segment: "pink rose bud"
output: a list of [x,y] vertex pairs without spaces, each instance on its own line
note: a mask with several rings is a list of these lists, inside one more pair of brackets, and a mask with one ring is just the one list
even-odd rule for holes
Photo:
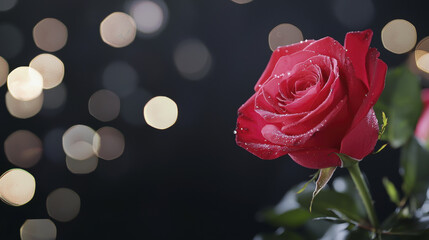
[[254,95],[239,108],[236,132],[236,140],[237,144],[262,159],[273,159],[288,154],[296,162],[304,167],[317,169],[337,166],[341,166],[341,161],[335,153],[343,153],[360,160],[373,151],[375,145],[378,139],[378,123],[373,110],[374,105],[378,99],[384,87],[387,65],[379,59],[379,53],[375,48],[369,48],[373,33],[370,29],[362,32],[351,32],[346,35],[344,48],[339,42],[329,37],[318,40],[310,40],[277,48],[274,52],[265,70],[256,85]]
[[422,91],[422,95],[421,95],[424,106],[423,111],[419,119],[416,127],[415,134],[416,137],[423,146],[428,146],[429,148],[429,89],[423,89]]

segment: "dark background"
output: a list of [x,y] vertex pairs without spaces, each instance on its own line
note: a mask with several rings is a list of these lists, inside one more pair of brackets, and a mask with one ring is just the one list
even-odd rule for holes
[[[406,19],[415,25],[419,40],[428,35],[427,20],[428,9],[414,1],[345,1],[350,19],[374,12],[365,23],[340,21],[334,12],[340,1],[281,1],[255,0],[248,4],[240,5],[228,0],[165,0],[169,10],[169,19],[165,29],[157,37],[148,39],[137,37],[133,43],[125,48],[115,49],[102,42],[99,33],[99,24],[109,14],[115,11],[125,11],[125,1],[65,0],[20,0],[12,10],[0,13],[0,23],[10,23],[19,28],[23,34],[24,43],[22,51],[15,57],[7,59],[11,69],[28,64],[32,58],[43,52],[36,47],[32,38],[32,27],[45,17],[57,18],[67,26],[69,37],[66,46],[54,54],[62,60],[66,67],[65,83],[68,91],[67,102],[61,110],[53,114],[44,112],[25,120],[13,118],[7,111],[4,100],[0,100],[0,140],[2,144],[9,134],[20,129],[30,130],[43,139],[50,130],[58,128],[64,130],[76,124],[84,124],[96,129],[108,125],[116,128],[124,134],[126,143],[125,152],[120,158],[112,161],[100,161],[97,170],[87,175],[74,175],[67,170],[63,154],[57,162],[48,160],[45,153],[37,165],[27,170],[35,176],[37,184],[36,193],[32,201],[19,208],[0,203],[0,239],[19,239],[19,229],[26,219],[48,218],[45,201],[48,194],[59,187],[67,187],[77,192],[82,200],[80,214],[73,221],[62,223],[54,220],[58,231],[58,239],[252,239],[256,233],[273,229],[256,220],[257,211],[276,204],[290,187],[306,180],[314,171],[297,165],[287,156],[271,161],[260,160],[235,144],[233,132],[236,120],[236,111],[253,93],[253,86],[263,71],[271,53],[267,39],[272,28],[281,23],[291,23],[300,28],[305,39],[318,39],[328,35],[342,42],[347,31],[371,28],[374,32],[372,46],[378,48],[384,61],[391,67],[404,63],[408,54],[396,55],[385,50],[381,42],[381,30],[386,23],[397,18]],[[107,123],[99,122],[88,113],[88,100],[92,93],[102,88],[101,82],[102,72],[106,65],[115,60],[126,61],[138,71],[139,86],[150,93],[139,100],[142,107],[150,96],[165,95],[175,100],[179,108],[179,117],[174,127],[161,131],[144,124],[132,126],[119,118]],[[394,208],[381,186],[381,178],[386,175],[399,186],[398,151],[388,149],[377,155],[366,158],[360,166],[369,179],[379,215],[384,218]],[[180,76],[174,65],[173,52],[180,41],[191,37],[200,39],[208,47],[213,59],[212,71],[201,81],[188,81]],[[0,164],[1,173],[14,167],[6,158],[1,143]],[[8,90],[3,86],[0,90],[1,97]],[[336,175],[344,175],[347,171],[339,169]],[[61,148],[61,138],[55,147]]]

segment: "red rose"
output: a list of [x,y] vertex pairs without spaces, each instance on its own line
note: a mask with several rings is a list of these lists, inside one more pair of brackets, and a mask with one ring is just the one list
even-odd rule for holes
[[415,135],[416,137],[423,146],[429,146],[429,89],[423,89],[422,92],[422,99],[424,106],[423,112],[422,113],[418,121],[415,131]]
[[379,59],[379,52],[374,48],[369,48],[372,36],[372,30],[367,30],[362,32],[351,32],[346,35],[344,47],[334,39],[328,37],[318,40],[309,40],[295,44],[277,48],[274,52],[264,72],[255,87],[255,94],[239,108],[236,132],[236,140],[237,144],[262,159],[273,159],[288,154],[296,162],[304,167],[317,169],[335,166],[341,166],[341,161],[335,153],[343,153],[359,160],[371,153],[378,139],[378,124],[373,108],[383,89],[387,67],[385,63]]

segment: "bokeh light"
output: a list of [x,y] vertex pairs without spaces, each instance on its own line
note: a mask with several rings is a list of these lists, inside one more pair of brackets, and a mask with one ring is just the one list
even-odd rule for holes
[[335,17],[338,19],[341,24],[349,29],[353,30],[360,29],[364,28],[371,23],[375,16],[376,11],[372,0],[361,0],[357,1],[353,0],[332,0],[332,5]]
[[246,4],[251,2],[254,0],[231,0],[234,2],[238,4]]
[[161,0],[136,0],[131,4],[130,9],[130,14],[134,19],[136,23],[137,30],[145,36],[154,36],[158,33],[162,31],[166,24],[168,15],[168,10],[166,4]]
[[80,198],[78,194],[72,190],[68,188],[58,188],[49,194],[46,201],[46,206],[49,216],[58,221],[63,222],[67,222],[72,220],[79,214],[81,203]]
[[300,29],[297,27],[291,24],[287,23],[282,23],[284,24],[280,24],[273,28],[269,34],[268,39],[269,45],[272,51],[274,51],[277,47],[291,44],[299,42],[303,40],[303,35]]
[[57,109],[64,105],[66,101],[67,97],[67,92],[66,87],[63,82],[61,84],[51,89],[44,90],[44,99],[43,106],[41,106],[45,109],[52,110]]
[[163,96],[157,96],[148,101],[144,108],[144,118],[147,124],[157,129],[163,130],[168,128],[172,126],[176,122],[178,115],[178,109],[176,103],[171,99],[167,97]]
[[4,85],[6,83],[8,74],[9,74],[9,67],[8,63],[4,58],[0,56],[0,87]]
[[14,168],[16,169],[11,169],[7,171],[0,176],[0,198],[6,203],[13,206],[20,206],[25,204],[29,202],[33,197],[35,192],[36,184],[34,177],[31,174],[24,170]]
[[425,72],[425,73],[429,73],[429,37],[426,37],[420,41],[417,45],[414,52],[414,58],[416,65],[418,69]]
[[105,160],[112,160],[117,158],[121,156],[124,150],[125,142],[123,134],[118,130],[114,128],[110,127],[103,127],[97,130],[97,134],[94,136],[93,143],[94,150],[97,156]]
[[98,164],[98,157],[94,155],[92,155],[92,156],[86,159],[82,160],[78,160],[73,158],[69,156],[66,156],[66,165],[69,171],[75,174],[87,174],[92,172],[97,168]]
[[123,61],[116,61],[107,65],[103,72],[102,77],[103,82],[102,83],[104,88],[114,92],[120,97],[125,97],[132,93],[136,89],[138,82],[138,77],[137,73],[134,68],[127,63]]
[[54,52],[59,50],[63,48],[67,41],[68,35],[68,31],[66,26],[62,22],[57,19],[53,18],[45,18],[36,24],[33,30],[33,38],[36,46],[45,51],[50,52]]
[[[412,51],[409,55],[407,59],[406,64],[408,68],[412,73],[421,77],[425,80],[429,80],[429,73],[421,69],[417,66],[416,57],[416,51]],[[424,62],[420,62],[421,65],[425,65],[425,63]],[[422,83],[427,82],[425,81]]]
[[24,42],[23,35],[19,29],[13,25],[5,23],[1,23],[3,24],[0,24],[0,56],[1,56],[7,59],[13,58],[17,56],[22,50],[24,45]]
[[129,95],[121,100],[121,108],[120,115],[123,120],[129,124],[136,125],[134,126],[143,125],[144,123],[143,117],[142,115],[142,111],[146,102],[151,98],[151,94],[145,90],[141,88],[138,88]]
[[10,162],[16,166],[23,168],[29,168],[35,165],[41,158],[43,149],[41,140],[37,136],[31,132],[26,130],[18,130],[8,136],[4,143],[4,150],[7,158]]
[[49,89],[55,87],[61,83],[63,79],[65,70],[63,62],[55,56],[51,54],[44,53],[37,56],[31,61],[29,66],[38,71],[42,75],[43,79],[43,89]]
[[114,12],[106,17],[100,24],[100,34],[103,41],[107,44],[115,48],[119,48],[127,46],[133,42],[135,38],[136,34],[136,24],[133,18],[127,14],[122,12]]
[[118,96],[114,92],[107,90],[103,89],[96,92],[90,97],[88,104],[89,113],[94,117],[99,120],[105,122],[113,120],[119,115],[120,109],[120,100]]
[[55,240],[57,236],[57,229],[54,223],[49,219],[29,219],[24,222],[20,229],[20,234],[21,240]]
[[64,162],[65,154],[63,150],[62,143],[62,139],[63,135],[65,132],[65,130],[61,128],[53,128],[47,132],[43,139],[44,154],[47,158],[49,160],[55,163],[62,163]]
[[338,178],[335,178],[333,182],[333,186],[335,190],[335,191],[343,193],[344,192],[347,190],[347,184],[344,178],[340,177],[336,177]]
[[3,11],[7,11],[13,8],[16,4],[18,0],[1,0],[0,3],[0,12]]
[[44,95],[43,93],[34,99],[27,101],[21,101],[17,99],[14,98],[10,93],[11,92],[7,92],[5,96],[5,101],[8,112],[13,116],[17,118],[24,119],[26,119],[34,116],[39,113],[42,107],[44,100]]
[[429,54],[427,53],[419,57],[416,63],[416,64],[420,70],[425,71],[423,72],[429,73]]
[[405,20],[401,19],[395,19],[386,24],[383,28],[381,34],[382,42],[384,47],[388,50],[396,54],[402,54],[407,52],[411,50],[415,45],[417,40],[417,36],[416,29],[413,24]]
[[7,83],[8,89],[12,96],[17,99],[23,101],[28,101],[36,98],[42,93],[43,87],[43,77],[39,72],[32,68],[23,66],[24,67],[19,67],[10,72],[8,76]]
[[181,75],[185,78],[189,80],[199,80],[206,76],[209,71],[211,67],[212,61],[212,57],[208,49],[200,40],[194,39],[189,39],[181,42],[177,47],[174,52],[174,62],[176,67]]
[[80,160],[84,160],[89,158],[94,155],[92,144],[95,133],[93,129],[87,126],[83,125],[74,125],[67,130],[64,134],[62,139],[63,147],[64,152],[69,156],[74,159]]

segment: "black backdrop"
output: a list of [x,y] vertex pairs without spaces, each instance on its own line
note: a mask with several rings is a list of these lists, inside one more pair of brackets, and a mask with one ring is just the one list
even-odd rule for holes
[[[49,114],[43,112],[27,120],[13,118],[7,111],[4,100],[0,100],[0,142],[4,142],[8,135],[19,129],[29,129],[42,139],[53,128],[66,129],[76,124],[85,124],[95,129],[108,125],[119,129],[125,136],[126,146],[124,154],[118,159],[109,162],[101,161],[93,173],[86,175],[74,175],[67,170],[62,154],[57,162],[47,161],[45,153],[37,165],[27,170],[35,176],[37,183],[36,193],[32,201],[19,208],[0,203],[0,239],[18,239],[20,227],[26,219],[49,218],[45,203],[47,195],[57,187],[68,187],[77,192],[81,199],[81,209],[78,217],[68,223],[55,222],[58,230],[58,239],[252,239],[256,233],[271,229],[255,219],[258,210],[276,203],[291,186],[308,179],[313,170],[305,169],[286,157],[271,161],[263,161],[235,145],[233,132],[235,125],[237,108],[252,94],[254,84],[262,72],[271,54],[267,41],[269,30],[281,23],[291,23],[300,28],[305,38],[316,39],[329,35],[342,42],[347,31],[371,28],[375,32],[372,45],[380,50],[382,59],[391,67],[403,63],[408,55],[396,55],[383,49],[380,32],[384,25],[392,19],[401,18],[408,20],[416,26],[419,40],[429,34],[427,26],[427,8],[414,1],[373,1],[374,16],[369,22],[355,28],[347,27],[336,18],[333,10],[338,1],[275,1],[257,0],[241,6],[229,0],[166,0],[170,15],[167,25],[162,34],[150,39],[138,38],[128,47],[116,49],[103,43],[99,34],[99,23],[109,14],[115,11],[124,11],[124,1],[75,0],[71,1],[45,0],[20,0],[12,10],[0,13],[0,23],[12,23],[23,32],[24,46],[19,55],[8,60],[11,69],[26,64],[36,55],[43,52],[35,46],[32,37],[32,29],[37,22],[48,16],[61,20],[68,27],[69,35],[67,46],[55,53],[64,63],[67,71],[64,80],[68,90],[67,102],[59,113]],[[92,93],[102,88],[101,77],[104,66],[115,60],[125,60],[138,71],[139,85],[148,92],[149,96],[142,96],[142,106],[150,96],[165,95],[175,100],[179,108],[179,118],[174,126],[164,131],[154,129],[144,124],[136,126],[128,124],[120,118],[108,123],[101,123],[88,113],[88,100]],[[180,41],[190,37],[198,38],[206,44],[213,57],[213,65],[208,75],[200,81],[187,81],[180,76],[173,63],[173,51]],[[399,183],[397,151],[389,149],[377,155],[368,157],[361,165],[370,180],[379,214],[385,216],[393,208],[381,187],[381,177],[386,176]],[[0,164],[1,173],[13,167],[7,160],[1,143]],[[8,91],[4,85],[0,90],[1,97]],[[343,169],[335,174],[347,174]]]

